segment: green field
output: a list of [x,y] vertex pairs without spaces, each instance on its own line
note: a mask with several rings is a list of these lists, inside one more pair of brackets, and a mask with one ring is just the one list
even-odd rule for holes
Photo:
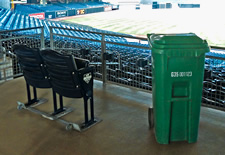
[[141,10],[135,10],[134,6],[127,7],[123,6],[117,11],[112,11],[92,14],[76,16],[71,19],[63,20],[64,22],[75,23],[79,24],[86,25],[96,28],[106,30],[141,36],[146,36],[147,33],[188,33],[192,32],[207,40],[210,45],[225,47],[225,20],[222,20],[221,16],[217,10],[199,9],[181,9],[177,8],[173,9],[160,9],[152,10],[150,6],[141,6]]

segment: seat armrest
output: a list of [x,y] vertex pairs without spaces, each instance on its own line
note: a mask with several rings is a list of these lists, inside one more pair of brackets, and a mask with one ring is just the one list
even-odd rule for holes
[[92,66],[88,66],[90,67],[87,67],[83,69],[78,70],[78,74],[81,88],[84,94],[89,97],[93,95],[93,85],[94,71],[94,67]]
[[74,60],[76,64],[77,68],[78,69],[82,69],[88,67],[90,62],[89,61],[89,60],[75,57]]
[[78,69],[78,72],[81,74],[89,73],[90,72],[94,72],[94,66],[89,66],[85,68]]
[[94,70],[94,67],[90,66],[91,67],[88,67],[84,69],[79,70],[79,77],[81,80],[81,84],[84,84],[93,85]]

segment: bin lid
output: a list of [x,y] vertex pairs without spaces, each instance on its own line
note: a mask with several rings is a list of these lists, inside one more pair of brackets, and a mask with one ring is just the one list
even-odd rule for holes
[[[185,33],[181,34],[147,34],[147,36],[149,44],[152,48],[161,49],[191,49],[196,48],[200,49],[205,48],[209,49],[208,44],[206,40],[203,40],[195,34],[193,33]],[[208,52],[207,50],[206,52]]]

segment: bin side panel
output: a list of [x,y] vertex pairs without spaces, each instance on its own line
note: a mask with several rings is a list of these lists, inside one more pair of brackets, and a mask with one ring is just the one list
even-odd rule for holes
[[197,69],[195,70],[197,75],[193,75],[192,79],[191,88],[191,95],[192,101],[191,105],[189,105],[190,110],[189,113],[189,131],[188,142],[190,143],[197,142],[199,124],[200,114],[201,103],[202,97],[202,92],[203,84],[204,72],[205,56],[204,54],[196,58],[197,59],[196,62],[198,67],[196,67]]
[[[159,143],[163,144],[167,144],[171,141],[179,141],[186,140],[190,143],[197,141],[200,109],[202,90],[202,85],[204,65],[204,54],[200,55],[179,55],[173,54],[173,57],[169,55],[163,54],[162,55],[160,51],[154,52],[155,48],[152,49],[153,77],[153,101],[154,111],[155,133],[156,139]],[[173,50],[173,53],[177,52]],[[190,50],[185,51],[189,52]],[[190,51],[193,53],[193,50]]]
[[169,142],[169,136],[170,118],[170,114],[171,109],[170,101],[169,103],[165,94],[167,93],[171,94],[171,93],[167,91],[171,91],[171,89],[166,89],[169,82],[168,82],[166,77],[167,63],[167,58],[166,56],[153,51],[152,54],[152,60],[153,64],[152,68],[153,74],[153,93],[152,95],[154,111],[155,134],[156,140],[161,144],[168,144]]
[[172,102],[171,105],[171,121],[172,119],[170,126],[170,141],[179,141],[186,140],[188,136],[188,132],[187,128],[188,124],[188,102],[180,101],[176,101],[178,102]]

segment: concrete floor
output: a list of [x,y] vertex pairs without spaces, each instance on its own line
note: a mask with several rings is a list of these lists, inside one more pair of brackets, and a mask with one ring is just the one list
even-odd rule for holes
[[[80,133],[76,131],[66,131],[64,126],[55,121],[51,121],[31,112],[27,110],[17,110],[17,101],[25,102],[26,98],[25,83],[23,78],[19,78],[15,80],[9,81],[0,85],[0,105],[1,109],[0,114],[0,155],[77,155],[116,155],[120,154],[149,155],[181,155],[196,155],[200,154],[205,155],[225,155],[225,112],[202,107],[201,112],[198,142],[191,144],[184,142],[173,142],[168,145],[161,145],[156,142],[154,135],[154,131],[149,129],[148,125],[147,112],[151,99],[151,94],[110,84],[103,88],[101,81],[95,81],[94,97],[95,103],[95,115],[103,120],[102,122],[84,132]],[[78,99],[65,99],[65,105],[74,107],[75,111],[65,116],[65,120],[76,121],[83,119],[83,107],[82,100]],[[48,112],[53,111],[52,102],[52,94],[50,89],[38,89],[38,96],[50,99],[47,103],[39,106],[39,109]]]

